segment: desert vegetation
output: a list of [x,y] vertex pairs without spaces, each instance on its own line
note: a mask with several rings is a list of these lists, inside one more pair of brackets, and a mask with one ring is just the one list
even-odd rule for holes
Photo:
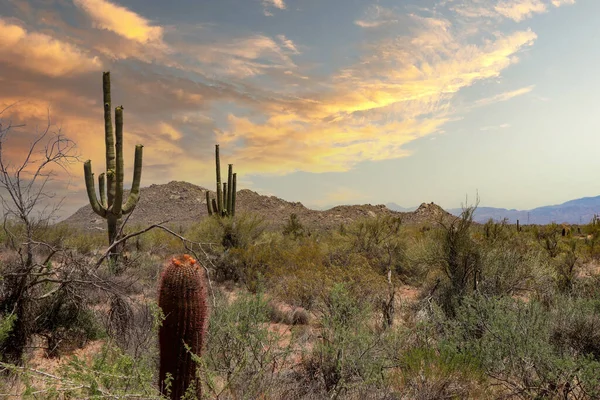
[[[337,224],[308,224],[295,212],[279,224],[236,206],[236,178],[230,165],[227,186],[222,183],[217,159],[217,198],[201,197],[197,205],[212,213],[185,227],[165,223],[145,225],[128,224],[122,213],[136,214],[137,188],[123,209],[122,168],[116,155],[113,202],[96,197],[90,165],[85,166],[91,207],[109,217],[104,233],[51,221],[52,209],[38,210],[46,199],[51,171],[65,172],[78,159],[68,138],[47,128],[31,146],[31,155],[19,165],[4,163],[11,127],[5,124],[0,133],[0,185],[4,215],[0,238],[0,397],[32,399],[172,399],[600,399],[600,253],[596,242],[600,228],[596,219],[581,227],[510,225],[504,221],[472,222],[476,204],[466,204],[460,218],[437,212],[434,218],[419,219],[409,213],[380,213]],[[141,172],[141,146],[135,157],[138,186]]]

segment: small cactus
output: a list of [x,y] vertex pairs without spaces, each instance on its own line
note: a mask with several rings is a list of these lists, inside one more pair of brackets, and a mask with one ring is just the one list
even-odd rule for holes
[[237,174],[233,172],[233,164],[228,165],[228,182],[221,182],[220,158],[219,151],[219,147],[218,143],[215,147],[216,177],[216,202],[214,198],[211,203],[208,191],[207,190],[206,197],[208,215],[217,215],[221,217],[233,217],[235,213],[236,190],[237,184]]
[[[160,364],[159,379],[160,391],[165,396],[170,389],[169,399],[180,399],[193,383],[195,386],[195,393],[199,400],[201,396],[201,385],[196,375],[196,365],[190,352],[200,356],[206,337],[206,331],[208,320],[206,281],[203,269],[195,259],[186,254],[178,258],[174,257],[164,268],[160,283],[158,304],[164,314],[165,318],[159,330]],[[165,383],[167,373],[171,375],[172,380],[168,391]]]

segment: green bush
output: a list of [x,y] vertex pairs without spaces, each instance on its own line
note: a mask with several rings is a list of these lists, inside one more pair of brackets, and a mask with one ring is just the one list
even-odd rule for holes
[[408,349],[400,355],[400,367],[396,373],[399,389],[409,398],[423,400],[450,399],[475,399],[484,398],[486,377],[479,368],[478,363],[468,355],[462,354],[454,349],[446,346],[439,348],[430,346],[426,347],[419,346]]
[[269,315],[269,303],[260,292],[256,294],[240,294],[238,298],[229,303],[223,293],[217,292],[216,299],[217,303],[211,312],[206,350],[200,361],[203,365],[203,381],[206,387],[207,398],[213,398],[220,393],[229,393],[236,398],[254,399],[276,389],[279,370],[285,368],[291,353],[291,337],[288,346],[282,340],[282,335],[268,329]]
[[385,361],[385,354],[382,350],[382,336],[369,327],[369,319],[371,315],[368,305],[360,301],[342,284],[335,284],[331,289],[322,310],[320,337],[311,353],[304,361],[304,365],[310,377],[322,383],[324,390],[332,396],[344,395],[352,386],[369,385],[383,380]]
[[457,311],[455,319],[447,322],[446,336],[448,343],[459,351],[477,360],[487,375],[502,386],[507,395],[523,398],[567,398],[572,393],[585,393],[593,399],[600,394],[600,362],[588,357],[578,357],[564,345],[569,334],[557,337],[553,321],[554,317],[552,311],[536,301],[525,302],[508,297],[488,298],[481,296],[466,297]]

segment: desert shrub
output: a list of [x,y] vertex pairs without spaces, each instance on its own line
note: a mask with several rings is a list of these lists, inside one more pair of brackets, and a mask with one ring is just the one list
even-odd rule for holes
[[588,355],[600,363],[600,299],[583,299],[568,297],[564,296],[557,299],[557,307],[551,311],[551,341],[560,352],[569,355],[586,357]]
[[[186,251],[180,239],[161,229],[153,229],[141,235],[134,237],[127,241],[126,245],[124,250],[128,252],[147,253],[151,255],[155,255],[165,257],[171,254]],[[131,232],[139,231],[141,227],[136,227],[132,226],[126,231]],[[176,229],[176,227],[170,226],[166,226],[169,228]]]
[[35,333],[44,337],[47,342],[47,354],[51,357],[60,355],[67,351],[83,347],[88,341],[100,339],[104,334],[102,327],[94,313],[86,304],[81,302],[81,297],[61,290],[57,295],[44,299],[35,305],[39,309],[35,311],[36,319],[36,325],[32,328]]
[[344,237],[347,238],[347,248],[351,254],[359,254],[366,258],[371,266],[381,273],[386,273],[390,270],[400,274],[407,274],[406,266],[403,255],[404,255],[405,243],[401,233],[402,229],[402,222],[400,217],[381,215],[374,218],[368,218],[356,221],[348,226]]
[[593,219],[587,224],[583,226],[581,230],[585,237],[584,243],[587,251],[586,252],[588,257],[593,260],[597,260],[600,256],[600,247],[598,245],[600,238],[600,221],[595,214]]
[[407,349],[401,354],[399,360],[399,368],[394,372],[396,384],[406,398],[422,400],[451,399],[472,399],[483,398],[485,377],[478,365],[477,360],[473,360],[469,355],[461,354],[454,349],[446,346],[437,347],[433,346],[424,347],[420,346]]
[[8,338],[9,334],[12,329],[13,324],[16,317],[14,314],[9,314],[5,316],[0,316],[0,346],[2,346],[2,343]]
[[381,335],[369,328],[368,320],[371,313],[367,304],[354,297],[344,284],[336,284],[331,289],[324,303],[322,311],[320,336],[312,351],[303,361],[304,366],[309,376],[321,382],[326,392],[335,397],[342,395],[354,385],[371,384],[382,380],[385,362],[385,357],[380,344],[382,340]]
[[478,288],[478,280],[481,274],[482,263],[480,245],[471,237],[471,229],[475,207],[469,207],[464,209],[460,217],[454,218],[448,222],[440,221],[437,229],[432,231],[432,235],[422,240],[426,246],[421,246],[422,252],[418,255],[419,259],[412,261],[435,271],[430,277],[435,279],[436,283],[427,286],[434,286],[435,290],[430,287],[426,287],[447,315],[452,316],[464,297]]
[[266,223],[263,217],[256,214],[248,213],[237,213],[234,218],[222,218],[216,216],[204,219],[199,223],[192,227],[188,233],[188,238],[195,241],[205,243],[210,243],[223,250],[234,248],[245,248],[257,240],[266,229]]
[[[355,297],[360,298],[367,304],[372,305],[379,304],[381,299],[385,294],[386,282],[384,277],[376,272],[367,264],[356,263],[352,265],[329,267],[319,264],[300,265],[296,268],[290,269],[285,274],[283,270],[273,275],[273,286],[278,297],[290,304],[310,309],[321,303],[327,296],[332,287],[339,283],[345,283],[347,288]],[[275,287],[275,282],[279,283]]]
[[64,247],[74,250],[83,255],[93,255],[97,251],[107,245],[106,233],[102,232],[86,232],[74,231],[73,233],[67,236],[64,240]]
[[579,261],[577,251],[577,243],[576,239],[572,239],[564,246],[565,248],[560,257],[557,257],[555,261],[556,279],[557,286],[559,291],[565,293],[571,292],[575,284],[577,268],[579,264]]
[[499,222],[497,222],[490,218],[483,226],[483,237],[488,244],[493,244],[499,241],[506,241],[511,235],[510,228],[506,219]]
[[305,236],[305,229],[298,218],[297,214],[292,213],[289,219],[286,223],[283,229],[283,234],[288,235],[295,239]]
[[538,227],[537,226],[534,232],[540,245],[545,249],[549,257],[553,258],[557,256],[560,252],[560,243],[561,227],[555,223],[552,223],[544,226]]
[[536,301],[524,302],[507,297],[491,298],[476,295],[466,297],[458,308],[453,321],[447,321],[447,337],[448,343],[462,353],[467,354],[478,361],[483,371],[506,390],[508,395],[519,398],[567,398],[571,394],[580,395],[584,393],[591,398],[600,394],[600,363],[590,358],[582,357],[575,357],[564,349],[556,346],[557,341],[553,334],[551,312],[544,306]]
[[211,313],[206,350],[200,361],[203,365],[204,382],[207,390],[202,391],[212,398],[220,394],[230,393],[237,398],[256,398],[260,395],[267,395],[275,389],[279,370],[285,368],[291,353],[291,347],[283,343],[281,334],[268,330],[269,314],[268,302],[262,293],[252,294],[240,294],[230,305],[223,293],[217,291],[217,302]]
[[530,246],[523,245],[516,240],[497,240],[481,248],[481,273],[479,274],[477,287],[479,292],[488,295],[494,296],[511,295],[532,289],[535,285],[540,274],[547,274],[551,271],[543,253],[539,250]]

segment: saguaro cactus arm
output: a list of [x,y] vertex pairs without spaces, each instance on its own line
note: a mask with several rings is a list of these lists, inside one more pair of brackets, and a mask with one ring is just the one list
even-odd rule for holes
[[236,197],[237,185],[237,173],[234,173],[233,176],[233,183],[232,196],[231,215],[232,217],[235,216]]
[[208,214],[209,216],[213,215],[213,211],[212,204],[211,204],[209,191],[208,190],[205,192],[206,198],[207,208]]
[[127,201],[122,210],[123,214],[128,214],[134,209],[138,202],[139,198],[141,178],[142,171],[143,153],[143,145],[137,144],[135,149],[133,178],[131,190]]
[[90,204],[94,212],[100,216],[104,218],[106,217],[106,210],[99,202],[96,195],[94,180],[94,175],[92,171],[91,160],[87,160],[84,164],[84,173],[86,188],[87,193]]
[[115,132],[115,147],[116,153],[115,176],[115,187],[116,187],[113,204],[110,210],[114,215],[120,215],[122,210],[123,196],[123,183],[124,179],[123,162],[123,106],[115,107],[115,123],[116,127]]
[[226,208],[230,215],[231,215],[232,206],[232,202],[233,180],[233,165],[229,163],[228,168],[228,174],[227,193],[227,197]]
[[106,200],[105,179],[105,173],[101,173],[98,178],[99,188],[100,198],[100,202],[102,206],[106,209],[107,207]]
[[215,147],[215,157],[216,169],[217,191],[216,191],[218,211],[219,215],[221,215],[223,208],[223,195],[221,187],[221,177],[220,164],[219,147],[218,143]]

